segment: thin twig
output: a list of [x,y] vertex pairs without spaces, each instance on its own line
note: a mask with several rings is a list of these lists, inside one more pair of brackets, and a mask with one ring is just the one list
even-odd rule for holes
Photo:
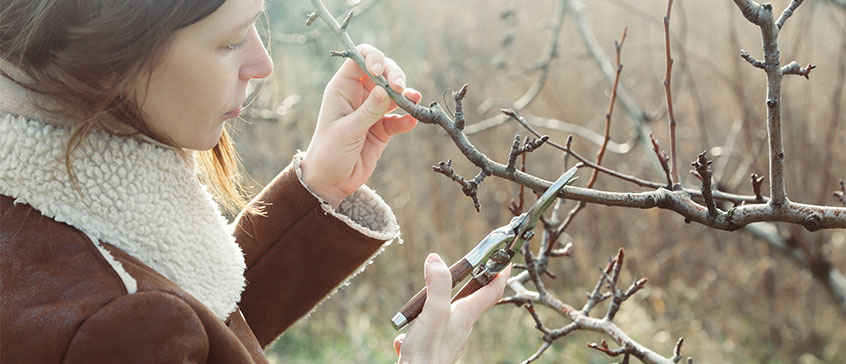
[[[673,359],[662,356],[632,339],[609,318],[596,318],[588,316],[591,309],[599,302],[612,296],[612,293],[601,293],[604,283],[612,279],[610,275],[619,275],[618,266],[622,265],[622,251],[617,255],[601,273],[597,284],[582,310],[577,310],[556,298],[547,291],[540,279],[537,262],[527,244],[523,250],[526,261],[527,270],[509,279],[508,286],[515,291],[515,295],[507,298],[508,302],[523,305],[531,303],[529,311],[532,315],[536,325],[543,334],[543,343],[540,349],[527,359],[524,363],[535,360],[548,349],[552,342],[566,336],[575,330],[584,330],[602,333],[611,337],[622,349],[610,349],[607,343],[593,347],[607,353],[616,353],[633,356],[645,363],[659,363],[666,364],[677,363]],[[557,329],[550,329],[543,325],[539,317],[534,311],[536,305],[544,306],[571,320],[569,324]],[[645,284],[645,278],[637,281],[625,292],[616,291],[615,299],[618,305]],[[535,285],[537,292],[528,291],[522,283],[531,280]]]
[[710,167],[713,161],[707,159],[706,155],[706,151],[701,152],[696,160],[690,164],[695,168],[695,174],[702,182],[702,194],[706,204],[710,216],[716,216],[718,212],[712,193],[712,172]]
[[681,348],[684,341],[684,337],[680,337],[677,343],[674,350],[674,355],[672,359],[675,363],[681,360]]
[[[616,53],[616,73],[612,88],[608,109],[605,116],[606,121],[605,126],[605,130],[603,143],[598,151],[595,164],[601,166],[610,138],[611,120],[617,95],[617,91],[623,66],[621,63],[621,50],[627,34],[627,26],[623,31],[620,40],[614,42]],[[576,216],[586,205],[585,201],[580,201],[569,213],[565,219],[553,233],[555,237],[560,236],[569,226]],[[594,169],[588,182],[585,188],[592,188],[598,178],[600,170]],[[549,254],[553,244],[550,244],[547,254]]]
[[740,54],[741,58],[742,58],[752,65],[757,68],[764,69],[764,62],[756,59],[750,55],[747,51],[741,49]]
[[465,121],[463,107],[463,100],[467,93],[468,87],[466,83],[460,90],[459,92],[453,92],[452,96],[454,100],[456,109],[454,116],[455,120],[455,126],[458,130],[462,130],[465,125]]
[[764,178],[764,176],[759,176],[755,173],[754,172],[751,176],[751,180],[753,187],[754,192],[756,197],[759,201],[763,201],[763,197],[761,193],[761,189]]
[[469,182],[456,173],[451,166],[451,159],[446,162],[441,162],[437,165],[432,167],[433,171],[444,175],[448,177],[461,185],[463,193],[467,196],[472,198],[476,210],[480,213],[480,204],[477,193],[479,186],[488,175],[484,170],[480,171],[474,179]]
[[665,174],[667,181],[666,189],[672,189],[673,182],[670,173],[669,162],[669,158],[665,152],[660,150],[660,146],[651,133],[649,136],[653,147],[653,150]]
[[776,23],[777,29],[781,29],[788,18],[791,16],[798,6],[802,4],[804,0],[792,0],[788,6],[782,13]]
[[672,67],[674,61],[671,54],[670,35],[669,29],[670,25],[670,17],[673,0],[668,0],[666,14],[663,20],[664,24],[666,65],[665,77],[663,82],[665,90],[667,104],[670,142],[671,147],[670,160],[670,173],[673,184],[681,183],[677,165],[676,132],[676,121],[673,108],[671,84]]
[[[592,58],[600,69],[605,77],[607,81],[611,82],[616,76],[616,69],[604,52],[600,42],[596,39],[590,26],[584,15],[584,3],[580,0],[567,0],[568,9],[576,24],[579,33]],[[621,80],[618,88],[617,95],[622,105],[628,114],[636,135],[635,142],[648,145],[649,141],[646,137],[652,132],[647,124],[652,118],[648,113],[644,111],[627,90],[625,83]]]
[[845,180],[840,180],[839,185],[840,183],[840,190],[833,193],[835,197],[837,197],[840,201],[842,203],[846,206],[846,182],[843,181]]
[[[534,81],[525,93],[520,98],[506,106],[512,110],[520,111],[527,107],[531,102],[535,100],[546,83],[549,73],[551,63],[557,56],[561,24],[566,13],[565,0],[559,0],[551,22],[550,31],[550,36],[545,49],[541,58],[533,67],[538,73]],[[501,114],[498,114],[492,117],[467,126],[466,133],[470,135],[492,128],[505,122],[509,119]],[[480,114],[486,113],[496,105],[489,99],[477,108]]]
[[[784,152],[781,128],[781,89],[782,79],[784,74],[780,66],[778,43],[779,28],[801,2],[793,1],[779,20],[778,26],[774,22],[772,4],[759,4],[750,0],[734,0],[744,17],[751,22],[759,27],[761,31],[764,53],[764,66],[767,76],[767,123],[769,139],[769,168],[771,204],[778,206],[788,203],[784,182]],[[811,70],[806,70],[806,74]]]
[[[729,219],[723,214],[711,219],[706,208],[695,203],[686,191],[668,191],[664,189],[639,193],[624,193],[610,192],[567,186],[561,191],[559,196],[568,199],[612,206],[622,206],[638,208],[653,208],[657,207],[674,211],[691,221],[695,221],[719,229],[734,230],[753,222],[764,221],[781,221],[799,224],[812,231],[827,228],[839,228],[846,227],[846,208],[800,204],[787,201],[783,191],[783,164],[770,176],[778,176],[782,181],[779,187],[775,187],[775,178],[771,177],[771,202],[767,205],[754,204],[737,207]],[[542,191],[549,187],[551,183],[530,174],[519,171],[508,171],[505,165],[493,161],[476,148],[462,131],[455,129],[453,120],[436,102],[427,107],[417,105],[388,87],[384,77],[367,74],[378,84],[385,88],[397,105],[422,123],[436,124],[444,129],[464,156],[472,163],[488,174],[521,184],[536,191]],[[346,32],[340,30],[340,26],[327,10],[320,0],[312,0],[320,16],[342,40],[345,48],[360,67],[366,69],[361,55]],[[778,137],[774,138],[771,132],[771,140],[779,139],[778,147],[771,147],[771,150],[781,151],[780,136],[780,116],[769,115],[768,120],[778,120],[778,127],[770,127],[771,131],[777,130]],[[772,201],[777,199],[772,192],[780,190],[781,202]],[[781,93],[770,90],[768,94],[777,94]],[[783,150],[779,158],[783,159]],[[745,1],[735,0],[736,3]]]
[[817,67],[813,64],[809,64],[805,67],[801,67],[795,60],[786,65],[781,68],[781,72],[783,75],[790,74],[798,75],[803,76],[807,79],[809,79],[809,75],[811,71]]

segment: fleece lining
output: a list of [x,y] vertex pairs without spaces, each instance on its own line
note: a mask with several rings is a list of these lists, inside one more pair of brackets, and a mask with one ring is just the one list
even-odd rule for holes
[[[72,131],[67,127],[11,114],[0,116],[0,194],[15,197],[15,202],[28,204],[45,216],[70,225],[86,233],[121,279],[129,294],[137,292],[137,282],[100,246],[99,241],[106,242],[126,252],[164,276],[206,305],[219,319],[224,320],[236,309],[246,283],[244,273],[246,268],[243,253],[232,236],[230,228],[210,194],[197,178],[194,155],[133,139],[96,131],[87,137],[71,157],[72,167],[78,182],[78,191],[71,183],[65,165],[64,152]],[[387,242],[349,277],[335,291],[364,269],[389,244],[400,236],[399,226],[389,206],[370,188],[363,186],[342,202],[337,210],[310,190],[326,214],[342,221],[352,229],[368,237]],[[300,163],[305,153],[300,152],[294,157],[293,164],[302,185]]]
[[71,157],[72,169],[78,181],[78,191],[71,183],[65,166],[64,151],[71,134],[70,129],[7,114],[0,122],[0,194],[15,197],[15,203],[27,203],[45,216],[70,225],[133,256],[167,278],[202,302],[221,320],[225,320],[236,308],[245,285],[245,262],[242,252],[227,228],[226,221],[211,196],[195,176],[193,155],[182,156],[177,151],[97,131],[88,136]]

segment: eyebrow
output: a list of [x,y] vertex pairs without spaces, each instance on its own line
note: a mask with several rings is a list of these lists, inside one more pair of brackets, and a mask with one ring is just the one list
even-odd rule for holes
[[260,10],[257,12],[255,16],[253,16],[251,20],[247,22],[245,22],[231,28],[229,29],[232,31],[241,29],[246,27],[254,23],[259,16],[264,12],[266,11],[266,0],[263,0],[262,3]]

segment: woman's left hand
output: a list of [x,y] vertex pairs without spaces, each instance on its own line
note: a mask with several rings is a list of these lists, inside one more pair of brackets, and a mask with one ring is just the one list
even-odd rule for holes
[[[382,87],[376,85],[351,59],[347,59],[326,86],[316,129],[301,165],[303,182],[316,194],[337,208],[341,201],[364,184],[372,173],[391,136],[408,132],[416,125],[417,120],[409,115],[386,114],[398,108]],[[405,87],[406,75],[398,65],[376,48],[366,43],[357,47],[364,57],[367,68],[372,74],[385,76],[391,88],[417,104],[423,96],[416,90]]]

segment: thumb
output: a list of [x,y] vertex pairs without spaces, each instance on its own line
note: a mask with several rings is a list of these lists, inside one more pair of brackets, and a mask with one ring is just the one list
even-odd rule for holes
[[384,117],[388,110],[390,103],[390,99],[386,91],[381,87],[374,87],[365,101],[352,113],[348,117],[351,124],[355,126],[360,127],[364,130],[369,129],[375,123]]
[[403,334],[400,334],[394,339],[393,346],[397,355],[399,355],[402,347],[402,345],[405,339],[406,333],[401,333]]

